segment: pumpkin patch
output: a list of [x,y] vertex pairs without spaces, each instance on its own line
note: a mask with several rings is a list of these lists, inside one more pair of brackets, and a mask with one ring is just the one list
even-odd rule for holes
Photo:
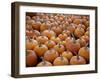
[[25,33],[26,39],[25,37],[26,41],[26,67],[35,67],[52,66],[60,66],[64,65],[68,66],[69,65],[76,65],[89,64],[90,55],[89,48],[89,35],[90,37],[89,29],[90,25],[89,27],[90,20],[89,22],[89,16],[85,15],[64,14],[56,13],[33,13],[32,15],[28,15],[28,13],[27,12],[26,19],[26,35]]

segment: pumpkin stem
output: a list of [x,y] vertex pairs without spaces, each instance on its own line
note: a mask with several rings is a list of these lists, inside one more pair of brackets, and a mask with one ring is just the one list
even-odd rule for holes
[[75,37],[73,33],[71,35],[75,41]]
[[43,66],[44,64],[45,66],[46,62],[42,56],[41,58],[43,62]]
[[75,43],[76,41],[75,36],[72,34],[74,33],[71,34],[73,38],[73,42]]
[[32,37],[31,38],[30,36],[29,41],[32,42]]
[[60,54],[61,60],[63,60],[63,56],[61,55]]
[[35,32],[33,28],[32,27],[32,32]]
[[64,34],[64,32],[61,33]]
[[87,47],[89,43],[86,43],[85,47]]
[[77,53],[77,58],[79,61],[79,55]]
[[50,40],[48,42],[50,45]]
[[51,27],[51,26],[49,26],[48,30],[50,33]]
[[78,61],[79,59],[79,55],[75,52],[74,52],[76,54]]
[[38,44],[40,48],[42,45],[39,41]]
[[67,30],[67,26],[64,26],[63,30]]
[[86,51],[88,48],[88,42],[85,46]]
[[61,47],[60,44],[61,43],[58,44],[59,48]]

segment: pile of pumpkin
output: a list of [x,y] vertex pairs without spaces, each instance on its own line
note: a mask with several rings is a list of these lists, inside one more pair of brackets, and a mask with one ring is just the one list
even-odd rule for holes
[[89,64],[89,59],[90,55],[89,50],[89,16],[87,15],[78,15],[60,14],[42,13],[27,13],[26,16],[26,67],[50,66],[54,66],[69,65],[74,65]]

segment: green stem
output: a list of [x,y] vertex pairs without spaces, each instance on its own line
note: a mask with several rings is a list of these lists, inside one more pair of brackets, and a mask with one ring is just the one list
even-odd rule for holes
[[46,62],[42,56],[41,58],[43,62],[43,66],[44,64],[45,66]]
[[30,36],[29,41],[32,42],[32,37],[31,38]]
[[75,37],[73,33],[71,34],[74,40],[75,40]]
[[61,47],[60,44],[61,43],[58,44],[59,48]]
[[86,43],[85,47],[87,47],[89,43]]
[[63,56],[61,55],[60,54],[61,60],[63,60]]
[[75,43],[76,41],[75,36],[72,34],[74,33],[71,34],[73,38],[73,42]]
[[77,53],[77,58],[79,61],[79,55]]

